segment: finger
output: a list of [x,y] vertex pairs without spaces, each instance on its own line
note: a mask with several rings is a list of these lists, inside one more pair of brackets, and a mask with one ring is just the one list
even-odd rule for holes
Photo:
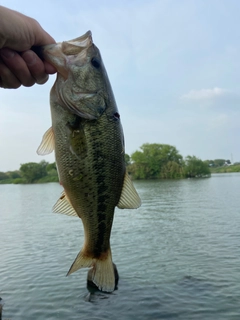
[[40,33],[38,29],[35,34],[36,36],[35,42],[34,45],[44,45],[53,44],[57,42],[39,25],[41,29],[41,31]]
[[10,88],[15,89],[20,87],[21,85],[20,81],[19,81],[11,71],[0,58],[0,87],[5,88]]
[[31,86],[35,83],[35,79],[32,76],[25,61],[23,59],[16,51],[11,50],[7,48],[0,49],[0,53],[2,60],[15,77],[19,80],[21,84],[27,87]]
[[32,76],[35,80],[35,82],[39,84],[43,84],[47,81],[49,77],[47,73],[45,71],[45,66],[43,61],[38,57],[36,53],[31,50],[28,50],[24,52],[21,55],[23,59],[28,67],[28,69]]
[[55,74],[57,72],[56,68],[46,61],[44,61],[45,71],[47,74]]

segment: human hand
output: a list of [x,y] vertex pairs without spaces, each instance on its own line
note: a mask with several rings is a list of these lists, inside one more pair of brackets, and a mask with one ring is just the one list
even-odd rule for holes
[[55,40],[46,32],[42,28],[36,20],[4,7],[0,6],[0,87],[7,88],[17,88],[22,85],[28,87],[34,85],[35,83],[39,84],[43,84],[48,80],[49,74],[53,74],[57,71],[54,67],[45,61],[41,60],[37,54],[30,48],[33,46],[40,46],[55,43]]

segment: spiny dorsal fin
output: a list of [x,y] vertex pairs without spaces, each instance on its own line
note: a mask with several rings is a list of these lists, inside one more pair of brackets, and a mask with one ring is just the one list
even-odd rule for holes
[[124,179],[124,181],[121,196],[119,201],[117,205],[118,208],[123,209],[133,209],[137,208],[141,206],[141,200],[131,180],[130,176],[126,172]]
[[54,149],[54,134],[51,126],[45,133],[43,136],[41,143],[37,150],[37,154],[42,155],[46,155],[51,153]]
[[63,191],[60,197],[56,203],[53,207],[53,211],[54,213],[58,213],[65,214],[69,216],[74,216],[78,217],[77,213],[76,212],[70,203],[65,193],[65,191]]

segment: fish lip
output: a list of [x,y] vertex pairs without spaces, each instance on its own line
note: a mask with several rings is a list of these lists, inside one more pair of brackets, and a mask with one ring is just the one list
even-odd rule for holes
[[63,41],[61,45],[63,54],[68,55],[66,56],[71,55],[78,54],[82,51],[84,51],[88,49],[93,43],[92,38],[92,34],[90,30],[83,35],[74,39],[66,41]]
[[65,58],[61,50],[61,43],[57,43],[55,44],[51,44],[43,46],[42,45],[40,53],[42,57],[42,58],[56,67],[58,67],[59,63],[58,59],[59,61],[60,59],[62,63],[63,62],[65,61]]
[[65,41],[71,43],[76,42],[83,43],[85,40],[90,39],[88,40],[92,41],[92,34],[90,30],[89,29],[86,33],[81,36],[78,37],[68,41]]
[[91,31],[87,31],[85,34],[77,38],[68,41],[60,42],[54,44],[50,44],[42,47],[38,52],[41,57],[52,65],[56,68],[58,73],[66,80],[68,77],[69,70],[68,65],[71,64],[71,61],[74,61],[74,57],[77,56],[80,60],[85,61],[89,47],[93,45],[92,36]]

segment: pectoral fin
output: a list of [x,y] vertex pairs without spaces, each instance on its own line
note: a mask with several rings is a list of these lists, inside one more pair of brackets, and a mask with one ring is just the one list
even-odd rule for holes
[[117,205],[118,208],[123,209],[133,209],[137,208],[141,206],[141,200],[132,182],[128,173],[126,173],[124,179],[124,181],[121,196],[119,201]]
[[53,209],[52,209],[54,213],[59,213],[64,214],[70,216],[74,216],[78,217],[78,215],[72,206],[67,197],[65,193],[65,191],[63,191],[60,197],[56,203],[53,207]]
[[37,154],[42,155],[46,155],[51,153],[54,149],[54,142],[55,144],[54,138],[54,134],[51,126],[45,133],[43,136],[41,143],[37,150]]

